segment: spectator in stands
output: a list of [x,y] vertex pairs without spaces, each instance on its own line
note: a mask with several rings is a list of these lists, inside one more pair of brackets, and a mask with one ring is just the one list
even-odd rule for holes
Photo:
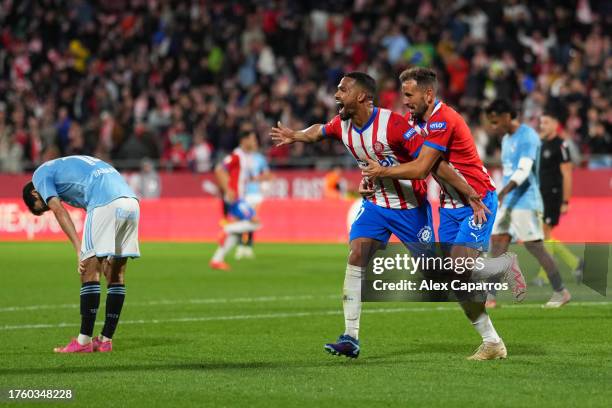
[[[383,105],[402,108],[391,100],[400,96],[389,87],[409,64],[433,66],[440,74],[442,96],[475,125],[482,107],[489,99],[507,97],[522,104],[528,120],[536,120],[540,111],[562,106],[571,110],[562,123],[582,152],[602,151],[600,130],[590,135],[587,112],[596,108],[598,120],[610,135],[610,121],[606,119],[612,92],[612,64],[609,7],[606,2],[543,0],[535,3],[521,0],[496,1],[408,0],[370,3],[359,1],[341,3],[276,1],[213,2],[204,8],[196,1],[153,2],[120,0],[105,2],[82,0],[75,2],[8,2],[0,15],[3,34],[1,39],[0,100],[5,104],[0,113],[0,171],[32,170],[41,160],[84,150],[122,167],[134,167],[144,155],[163,162],[167,168],[188,169],[187,154],[201,144],[195,129],[203,123],[214,161],[235,148],[240,122],[249,121],[263,134],[279,120],[291,126],[312,122],[313,116],[325,122],[337,113],[331,91],[345,71],[365,70],[379,81]],[[291,163],[297,156],[336,157],[341,150],[337,144],[323,143],[268,151],[275,164]],[[481,142],[490,159],[496,159],[496,141],[483,135]],[[264,137],[262,148],[266,151],[271,145]]]

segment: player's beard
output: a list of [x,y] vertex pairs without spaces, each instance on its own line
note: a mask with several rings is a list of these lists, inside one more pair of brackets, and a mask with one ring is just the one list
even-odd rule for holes
[[352,115],[344,105],[340,110],[339,113],[340,119],[343,121],[351,119]]
[[424,100],[421,104],[417,105],[415,109],[413,114],[415,119],[419,122],[423,122],[424,116],[428,108],[427,104]]

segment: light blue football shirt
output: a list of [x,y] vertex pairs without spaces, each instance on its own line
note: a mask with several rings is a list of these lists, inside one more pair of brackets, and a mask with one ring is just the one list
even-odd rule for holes
[[503,182],[504,186],[508,184],[513,173],[517,170],[520,159],[525,157],[531,159],[534,163],[527,179],[519,186],[506,195],[503,201],[503,206],[512,209],[529,209],[539,211],[543,211],[543,204],[539,188],[539,177],[538,173],[541,142],[539,137],[534,129],[522,123],[517,130],[511,135],[506,135],[502,140],[502,150]]
[[[255,177],[260,175],[269,170],[269,167],[264,155],[258,152],[254,152],[256,153],[252,153],[251,159],[253,164],[252,166],[253,174],[251,174],[251,177]],[[261,194],[261,181],[251,181],[246,184],[245,192],[247,195],[254,194]]]
[[88,156],[69,156],[46,162],[34,172],[32,180],[35,188],[40,194],[46,203],[50,197],[56,196],[71,206],[88,210],[105,205],[120,197],[136,198],[135,194],[118,171],[109,164],[99,159]]

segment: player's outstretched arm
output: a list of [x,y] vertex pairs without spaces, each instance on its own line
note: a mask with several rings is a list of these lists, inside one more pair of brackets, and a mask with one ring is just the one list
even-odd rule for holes
[[323,136],[323,124],[315,124],[303,130],[299,130],[297,131],[283,126],[279,120],[277,127],[273,127],[270,132],[270,135],[276,147],[297,142],[312,143],[319,141]]
[[[80,253],[80,244],[76,229],[72,220],[69,214],[62,204],[58,197],[51,197],[47,203],[48,207],[53,211],[54,215],[60,226],[71,242],[78,256]],[[79,272],[81,273],[84,271],[80,262],[79,265]]]
[[474,212],[474,219],[477,224],[481,224],[487,221],[487,217],[486,214],[491,214],[491,212],[482,201],[480,195],[449,165],[447,161],[443,160],[439,160],[432,170],[437,177],[443,181],[449,184],[460,193],[467,198],[469,204],[472,208]]
[[411,180],[420,179],[425,179],[429,174],[431,170],[441,156],[441,152],[438,150],[425,145],[421,149],[421,150],[416,160],[409,162],[400,164],[396,166],[384,167],[374,160],[368,159],[368,166],[362,170],[362,175],[374,179],[384,177],[395,179],[407,179]]

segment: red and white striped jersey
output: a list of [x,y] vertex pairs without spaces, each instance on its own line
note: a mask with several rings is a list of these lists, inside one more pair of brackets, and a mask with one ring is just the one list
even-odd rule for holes
[[255,175],[254,162],[252,159],[252,155],[244,151],[239,146],[230,154],[225,157],[223,161],[223,166],[229,174],[228,188],[234,192],[237,199],[243,199],[245,194],[245,189],[247,182]]
[[[410,128],[406,119],[400,115],[389,110],[375,107],[369,120],[362,128],[355,127],[350,120],[342,121],[339,116],[335,117],[323,127],[323,136],[334,138],[343,142],[349,151],[357,161],[360,168],[368,167],[366,159],[377,160],[381,166],[393,166],[413,160],[419,145],[409,132]],[[378,180],[375,186],[375,194],[370,200],[379,206],[392,209],[408,209],[417,207],[426,202],[426,184],[424,180],[397,180],[385,178]]]
[[[417,143],[442,151],[442,156],[456,172],[462,178],[483,198],[490,191],[495,191],[495,186],[478,154],[470,129],[460,114],[447,105],[439,101],[436,105],[429,120],[425,123],[416,123],[407,113],[406,118],[411,126],[419,135]],[[440,196],[440,206],[444,208],[455,208],[462,207],[468,204],[464,196],[449,184],[433,176],[441,187]]]

